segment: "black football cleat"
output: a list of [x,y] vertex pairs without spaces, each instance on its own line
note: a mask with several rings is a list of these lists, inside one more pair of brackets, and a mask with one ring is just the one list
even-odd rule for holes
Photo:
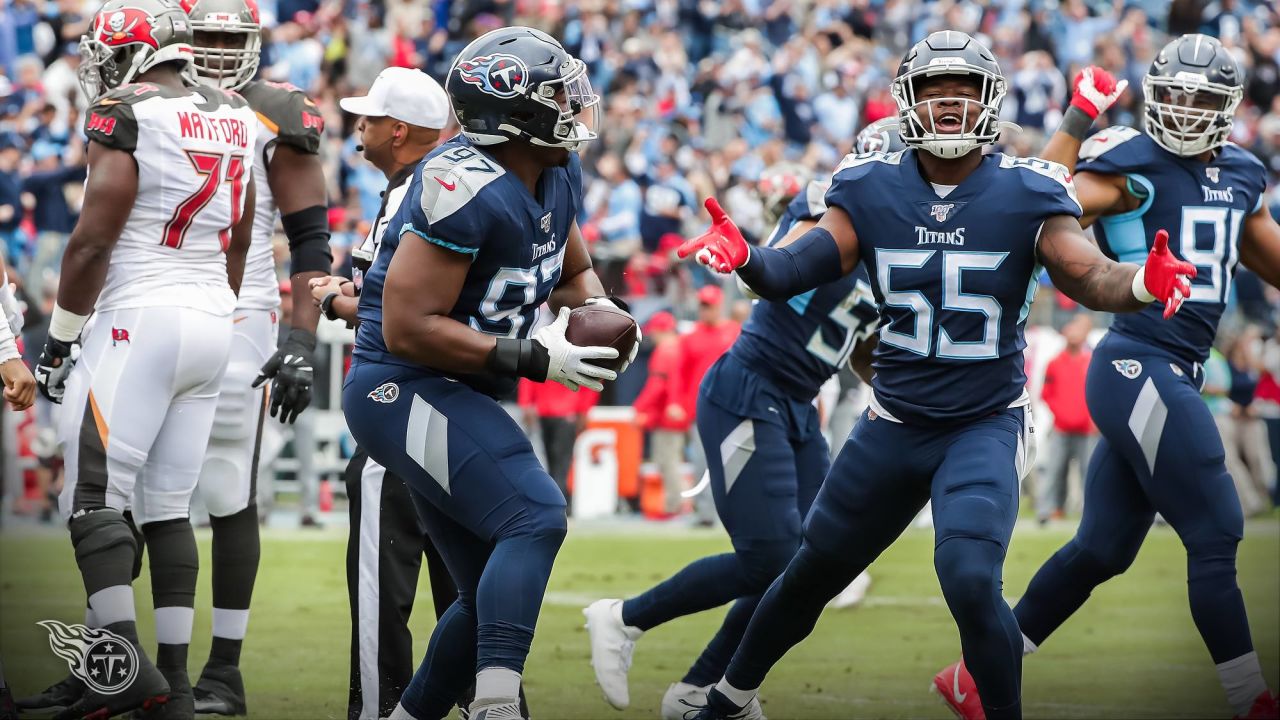
[[34,696],[23,697],[16,700],[16,707],[20,710],[49,711],[60,711],[73,704],[81,698],[85,692],[86,687],[80,679],[73,675],[68,676]]
[[55,715],[55,720],[105,720],[113,716],[138,711],[133,717],[157,720],[163,707],[169,700],[170,689],[164,677],[144,655],[138,657],[138,674],[125,690],[110,694],[104,694],[86,686],[82,695],[78,700]]
[[194,688],[194,710],[196,714],[232,716],[242,716],[247,714],[246,697],[241,673],[237,666],[226,664],[215,664],[211,662],[206,665]]

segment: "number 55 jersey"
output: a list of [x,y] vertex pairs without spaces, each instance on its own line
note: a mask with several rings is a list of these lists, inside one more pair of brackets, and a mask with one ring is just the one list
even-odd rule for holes
[[1115,126],[1096,134],[1082,146],[1077,171],[1126,176],[1130,192],[1142,200],[1139,207],[1129,212],[1097,219],[1096,234],[1102,251],[1123,262],[1144,262],[1157,229],[1166,229],[1170,235],[1169,248],[1174,255],[1197,266],[1197,277],[1192,281],[1191,294],[1177,314],[1167,321],[1162,319],[1163,305],[1155,303],[1139,313],[1117,315],[1111,330],[1164,350],[1189,363],[1205,362],[1230,295],[1231,285],[1239,260],[1237,245],[1244,218],[1261,207],[1267,174],[1260,160],[1230,142],[1221,147],[1209,163],[1174,155],[1160,147],[1150,137],[1131,128]]
[[852,221],[882,320],[875,356],[872,409],[881,417],[917,425],[947,425],[974,420],[1026,402],[1023,329],[1040,271],[1036,249],[1042,224],[1052,216],[1082,214],[1069,175],[1063,166],[1035,158],[1014,158],[999,154],[984,155],[978,168],[955,188],[932,185],[921,175],[915,150],[849,156],[836,173],[825,204],[843,209]]
[[229,245],[232,229],[244,212],[245,190],[252,170],[257,119],[241,96],[203,87],[176,89],[142,83],[123,86],[103,96],[90,108],[85,128],[89,141],[132,154],[138,168],[138,190],[134,205],[110,258],[106,280],[96,305],[96,311],[159,306],[194,308],[220,316],[232,313],[237,299],[228,284],[225,252]]

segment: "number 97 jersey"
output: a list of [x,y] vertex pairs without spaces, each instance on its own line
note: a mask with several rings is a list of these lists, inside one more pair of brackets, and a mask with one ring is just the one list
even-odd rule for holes
[[1076,171],[1125,176],[1131,193],[1143,201],[1134,211],[1099,218],[1095,233],[1103,251],[1120,262],[1144,263],[1157,229],[1169,231],[1171,253],[1198,267],[1190,295],[1177,314],[1168,320],[1162,320],[1162,305],[1156,302],[1141,312],[1117,315],[1112,330],[1165,350],[1188,362],[1206,361],[1222,314],[1225,310],[1239,258],[1238,239],[1245,217],[1261,208],[1266,179],[1265,167],[1252,155],[1230,142],[1220,148],[1210,163],[1174,155],[1137,130],[1116,126],[1098,133],[1083,144]]
[[237,300],[228,283],[225,253],[230,243],[232,229],[244,212],[245,188],[251,178],[257,119],[241,96],[215,89],[196,87],[177,89],[142,83],[122,86],[99,98],[88,112],[85,129],[89,141],[133,155],[137,168],[137,197],[121,234],[111,254],[105,283],[94,309],[100,312],[125,308],[168,306],[192,308],[218,315],[231,314]]

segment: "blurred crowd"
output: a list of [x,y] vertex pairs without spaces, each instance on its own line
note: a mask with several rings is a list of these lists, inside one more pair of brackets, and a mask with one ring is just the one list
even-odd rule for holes
[[[262,77],[304,88],[323,110],[327,124],[322,154],[327,170],[336,272],[349,272],[349,251],[377,213],[385,178],[355,150],[354,119],[339,112],[337,98],[362,93],[385,66],[419,67],[442,80],[458,50],[482,32],[516,22],[549,30],[588,65],[593,86],[605,99],[601,137],[583,153],[586,207],[580,223],[606,287],[630,300],[641,322],[673,320],[672,334],[694,332],[708,316],[702,290],[718,283],[698,268],[672,261],[676,239],[699,230],[707,223],[699,199],[715,194],[748,235],[759,239],[769,231],[758,181],[765,169],[781,161],[796,163],[818,176],[836,165],[862,126],[895,113],[888,85],[906,48],[932,30],[955,29],[975,34],[995,51],[1009,84],[1003,118],[1023,128],[1005,138],[1011,154],[1034,155],[1061,118],[1076,71],[1093,62],[1130,81],[1130,88],[1101,123],[1141,124],[1141,77],[1168,36],[1197,31],[1218,36],[1246,68],[1247,86],[1231,137],[1280,176],[1280,12],[1273,3],[1248,0],[546,0],[258,0],[264,27]],[[0,245],[28,307],[26,351],[32,360],[40,349],[57,285],[56,269],[78,209],[85,164],[80,115],[87,104],[76,83],[77,42],[97,6],[96,0],[8,0],[0,8]],[[1263,339],[1275,335],[1278,295],[1242,268],[1222,347],[1228,365],[1230,413],[1235,413],[1252,373],[1261,377]],[[1078,310],[1045,282],[1031,322],[1062,329]],[[666,404],[642,410],[642,421],[659,437],[689,424]],[[748,311],[730,283],[715,308],[724,322],[735,323]],[[601,402],[630,405],[643,390],[644,372],[633,382],[619,382]],[[670,438],[658,440],[655,461],[675,454]],[[1280,184],[1272,183],[1268,205],[1280,213]],[[1280,414],[1274,401],[1267,409],[1239,412]],[[278,258],[287,261],[281,236]]]

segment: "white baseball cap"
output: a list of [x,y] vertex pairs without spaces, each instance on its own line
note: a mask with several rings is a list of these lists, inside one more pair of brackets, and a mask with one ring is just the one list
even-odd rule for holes
[[381,117],[388,116],[414,126],[442,130],[448,123],[450,116],[450,105],[446,92],[436,80],[420,70],[400,67],[388,67],[379,74],[365,96],[343,98],[339,102],[340,107],[348,113],[370,117]]

